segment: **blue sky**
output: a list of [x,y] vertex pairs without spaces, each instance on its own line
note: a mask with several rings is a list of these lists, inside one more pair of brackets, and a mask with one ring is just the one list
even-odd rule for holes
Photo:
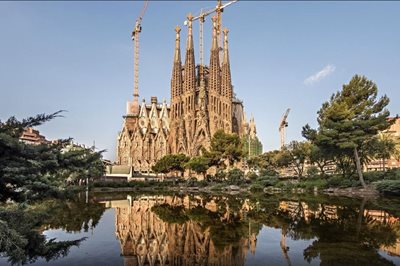
[[[377,83],[380,94],[387,94],[391,100],[389,108],[392,114],[400,113],[400,2],[281,2],[239,1],[225,10],[222,21],[224,26],[229,28],[230,56],[233,83],[237,96],[244,101],[247,116],[254,115],[257,124],[258,134],[266,150],[279,148],[278,124],[286,108],[292,108],[288,118],[287,140],[301,139],[301,129],[307,122],[316,127],[316,114],[322,103],[326,100],[355,74],[363,74]],[[77,142],[90,145],[95,141],[99,149],[107,149],[106,157],[114,160],[117,134],[121,127],[126,101],[131,99],[133,88],[133,47],[130,35],[135,21],[144,2],[75,2],[0,2],[0,119],[4,120],[12,115],[22,118],[39,113],[49,113],[62,109],[68,110],[63,118],[54,120],[38,128],[49,139],[73,137]],[[139,95],[149,100],[152,95],[169,100],[175,30],[176,25],[182,26],[188,12],[196,14],[203,8],[213,8],[217,1],[179,1],[173,2],[151,1],[142,22],[139,80]],[[211,40],[211,24],[209,18],[205,25],[205,63],[208,59]],[[194,26],[196,57],[198,63],[198,27],[197,22]],[[182,29],[181,46],[184,50],[186,30]]]

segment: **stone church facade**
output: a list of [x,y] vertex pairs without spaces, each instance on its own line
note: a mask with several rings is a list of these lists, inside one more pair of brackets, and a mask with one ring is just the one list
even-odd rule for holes
[[228,42],[228,30],[224,29],[224,41],[222,55],[218,43],[216,17],[213,18],[213,30],[209,66],[201,65],[196,65],[195,61],[191,17],[189,16],[185,56],[185,60],[182,65],[180,43],[180,28],[176,27],[175,47],[171,81],[171,99],[169,107],[166,102],[159,103],[156,97],[152,97],[150,105],[144,102],[139,106],[137,94],[133,95],[135,99],[127,104],[127,113],[124,117],[122,131],[118,134],[117,155],[117,164],[133,166],[135,172],[150,172],[152,167],[159,159],[168,154],[182,153],[192,157],[201,154],[202,147],[208,149],[212,136],[216,131],[221,129],[229,133],[235,133],[242,137],[246,134],[250,134],[249,125],[246,121],[244,113],[243,103],[234,96],[230,68]]

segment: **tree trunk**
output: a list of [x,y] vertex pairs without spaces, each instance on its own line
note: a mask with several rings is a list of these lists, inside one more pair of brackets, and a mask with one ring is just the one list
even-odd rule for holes
[[386,166],[385,168],[386,161],[384,156],[383,159],[383,172],[386,172]]
[[360,181],[364,189],[365,187],[366,189],[366,185],[364,180],[362,171],[361,166],[360,160],[356,146],[354,149],[354,153],[356,164],[358,174],[359,178]]
[[322,164],[318,162],[317,163],[317,164],[319,168],[320,172],[320,176],[323,177],[325,176],[325,173],[324,168],[326,164]]
[[299,180],[302,178],[304,170],[304,164],[301,164],[301,166],[299,170]]

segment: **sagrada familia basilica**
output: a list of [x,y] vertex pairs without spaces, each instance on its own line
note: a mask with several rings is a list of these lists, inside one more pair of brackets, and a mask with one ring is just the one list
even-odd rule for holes
[[124,118],[122,129],[118,136],[117,153],[117,164],[131,166],[138,172],[150,172],[152,167],[159,159],[168,154],[182,153],[191,156],[199,155],[202,148],[209,148],[211,139],[214,133],[221,129],[228,133],[236,133],[242,138],[255,140],[261,145],[256,135],[256,126],[253,118],[247,123],[245,117],[243,103],[236,98],[233,90],[229,59],[228,38],[228,29],[224,30],[222,56],[218,38],[216,17],[213,17],[213,31],[209,65],[196,65],[192,28],[192,16],[188,15],[188,27],[184,65],[181,60],[180,37],[181,29],[177,26],[175,30],[175,47],[171,81],[171,99],[168,105],[166,101],[159,103],[156,97],[152,97],[149,104],[144,101],[139,105],[137,91],[135,91],[133,101],[127,103],[127,112]]

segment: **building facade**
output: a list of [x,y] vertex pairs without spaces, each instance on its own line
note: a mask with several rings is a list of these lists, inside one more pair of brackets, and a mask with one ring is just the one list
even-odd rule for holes
[[245,156],[248,158],[255,156],[261,155],[263,151],[263,147],[261,142],[258,138],[257,135],[256,124],[254,118],[255,117],[251,117],[247,128],[247,126],[244,127],[244,131],[242,139],[243,147]]
[[162,157],[168,154],[182,153],[191,156],[201,155],[202,148],[209,148],[212,136],[218,130],[223,130],[228,133],[235,133],[242,137],[249,133],[249,125],[245,119],[243,103],[235,97],[233,90],[229,59],[228,38],[228,29],[223,30],[224,37],[222,55],[218,44],[217,25],[217,18],[213,17],[213,31],[209,65],[196,65],[194,51],[192,27],[192,16],[188,15],[188,30],[184,64],[181,59],[180,38],[181,29],[177,26],[175,30],[175,47],[171,81],[171,99],[169,107],[165,102],[159,104],[156,97],[152,97],[151,104],[147,104],[143,101],[142,106],[138,105],[138,93],[134,92],[134,100],[127,103],[127,113],[124,117],[122,131],[118,134],[117,157],[117,164],[133,166],[134,170],[140,172],[150,172],[152,166]]
[[[400,154],[393,154],[389,157],[384,160],[380,158],[376,158],[365,165],[364,170],[369,171],[379,171],[396,168],[400,168]],[[400,152],[400,117],[393,117],[389,120],[394,120],[393,124],[386,130],[382,132],[378,133],[378,137],[382,139],[389,139],[393,140],[396,144],[396,149]]]
[[49,143],[49,142],[44,136],[40,134],[38,130],[32,129],[34,128],[28,127],[30,128],[25,128],[22,134],[19,139],[20,139],[20,141],[30,144],[36,145],[45,144]]

